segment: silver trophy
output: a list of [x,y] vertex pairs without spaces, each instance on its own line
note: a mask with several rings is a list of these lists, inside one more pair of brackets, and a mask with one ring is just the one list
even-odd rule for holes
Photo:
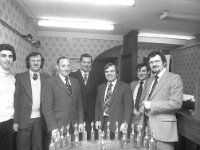
[[147,150],[149,149],[149,141],[148,128],[146,126],[145,131],[145,135],[143,145],[144,149],[148,149]]
[[87,131],[85,129],[86,123],[84,121],[83,126],[83,131],[82,135],[84,143],[86,140],[87,142]]
[[151,131],[149,143],[149,150],[157,150],[157,146],[156,142],[153,137],[153,132]]
[[122,134],[122,149],[126,149],[127,145],[127,136],[128,124],[125,122],[124,124],[125,128],[122,132],[123,136]]
[[116,128],[115,133],[115,141],[118,141],[119,139],[119,133],[118,122],[116,122],[115,125]]
[[98,133],[98,140],[101,141],[102,139],[102,135],[101,126],[101,122],[98,123],[98,129],[97,127]]
[[109,129],[110,125],[110,122],[108,120],[107,125],[107,132],[106,139],[109,140],[110,140],[110,127]]
[[65,145],[69,145],[70,147],[71,143],[71,136],[69,132],[70,125],[67,125],[66,128],[67,129],[67,133],[65,137]]
[[95,137],[94,128],[94,124],[95,123],[91,122],[91,141],[95,141]]
[[79,142],[79,138],[78,125],[76,122],[74,125],[74,138],[75,136],[74,142],[76,142],[74,143]]
[[140,125],[138,125],[137,129],[138,131],[137,132],[136,145],[137,148],[142,148],[143,146],[142,142],[143,144],[142,139],[142,126]]
[[134,124],[132,122],[131,126],[131,129],[130,140],[133,144],[133,147],[137,146],[136,145],[136,141],[135,128]]
[[63,127],[60,129],[61,133],[60,131],[60,136],[59,143],[60,141],[59,148],[64,148],[65,146],[64,132],[64,126],[61,126]]

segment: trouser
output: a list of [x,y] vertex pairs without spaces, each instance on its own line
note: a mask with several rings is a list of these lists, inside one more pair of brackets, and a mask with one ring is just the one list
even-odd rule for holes
[[30,118],[29,121],[27,128],[23,129],[19,129],[19,130],[17,134],[17,150],[42,150],[42,134],[41,119],[39,118]]
[[13,148],[13,119],[11,119],[0,123],[0,150],[12,150]]

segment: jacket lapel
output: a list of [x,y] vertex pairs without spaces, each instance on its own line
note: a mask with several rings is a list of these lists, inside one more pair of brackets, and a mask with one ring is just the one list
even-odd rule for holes
[[112,97],[111,95],[110,107],[112,105],[117,94],[119,90],[120,84],[120,82],[118,80],[113,90]]
[[29,72],[28,71],[24,74],[24,78],[23,82],[24,88],[27,93],[27,94],[30,98],[31,101],[32,99],[32,92],[31,88],[32,90],[31,86],[31,82]]
[[156,94],[156,92],[157,94],[159,90],[163,88],[161,87],[165,84],[164,83],[166,80],[168,76],[168,72],[166,70],[159,80],[156,86],[155,87],[155,88],[151,96],[151,100]]
[[56,84],[60,87],[66,92],[70,95],[71,95],[67,87],[64,83],[59,76],[60,75],[57,75],[55,76]]

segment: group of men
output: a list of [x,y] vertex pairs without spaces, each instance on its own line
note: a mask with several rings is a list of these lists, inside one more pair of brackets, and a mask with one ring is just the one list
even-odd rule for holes
[[[98,79],[91,71],[91,67],[93,60],[91,54],[83,54],[80,58],[80,70],[72,73],[70,59],[66,57],[60,57],[57,61],[56,68],[58,73],[54,76],[50,77],[40,71],[44,63],[44,59],[41,53],[37,52],[31,52],[26,58],[26,66],[28,70],[23,73],[16,74],[15,78],[11,75],[10,71],[12,64],[16,59],[15,49],[10,44],[0,44],[0,136],[0,149],[12,150],[13,131],[17,131],[17,150],[44,150],[48,149],[51,133],[60,132],[61,127],[70,125],[70,132],[73,132],[75,123],[78,123],[78,128],[81,132],[84,127],[83,123],[86,122],[86,129],[88,133],[88,140],[90,139],[91,123],[94,122],[97,129],[101,123],[102,130],[106,129],[108,120],[110,123],[111,139],[113,139],[116,128],[115,123],[118,122],[120,131],[127,130],[127,124],[134,123],[136,127],[140,124],[151,127],[154,139],[158,142],[157,146],[158,150],[173,150],[173,143],[178,140],[177,128],[175,111],[181,108],[182,102],[183,88],[182,81],[179,75],[171,73],[166,70],[166,59],[163,53],[159,51],[151,52],[148,56],[148,64],[142,63],[137,66],[138,81],[134,81],[130,84],[120,81],[118,77],[119,73],[116,65],[112,63],[106,64],[104,71],[107,82],[98,86]],[[154,74],[150,78],[150,71]],[[64,134],[67,132],[64,129]]]

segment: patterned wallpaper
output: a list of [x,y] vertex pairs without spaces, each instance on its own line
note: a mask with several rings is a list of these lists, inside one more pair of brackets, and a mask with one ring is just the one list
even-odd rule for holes
[[[34,37],[35,33],[35,29],[32,24],[28,21],[26,15],[19,9],[14,0],[0,0],[0,18],[6,22],[8,24],[14,28],[18,31],[23,34],[26,34],[31,33]],[[0,23],[0,43],[8,43],[14,46],[17,55],[17,59],[14,64],[12,68],[12,72],[15,74],[16,73],[22,72],[26,70],[25,65],[25,58],[28,54],[30,52],[34,50],[36,50],[36,48],[26,41],[17,35],[6,27]]]
[[180,74],[183,80],[184,86],[184,93],[187,94],[195,94],[196,84],[197,79],[198,71],[199,68],[197,66],[199,59],[200,44],[194,46],[182,48],[175,50],[171,51],[171,68],[172,72],[174,72]]
[[44,55],[45,59],[45,64],[49,64],[46,66],[44,66],[44,71],[51,74],[53,67],[54,66],[57,59],[61,56],[65,56],[71,58],[80,58],[80,55],[84,53],[90,53],[93,57],[94,58],[104,51],[113,47],[118,46],[123,44],[123,41],[113,40],[94,39],[82,38],[78,38],[58,37],[39,37],[37,38],[41,41],[42,47],[40,50],[43,55]]

